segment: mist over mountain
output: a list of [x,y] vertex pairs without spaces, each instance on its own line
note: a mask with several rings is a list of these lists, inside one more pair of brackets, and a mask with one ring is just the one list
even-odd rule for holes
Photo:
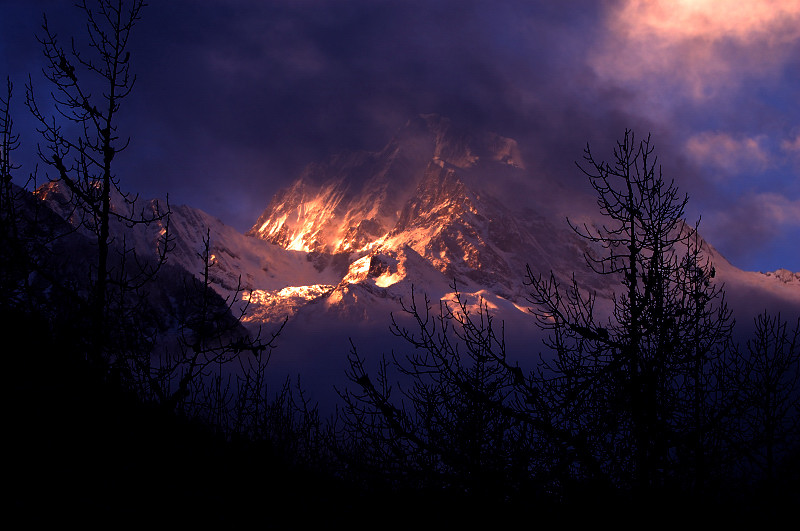
[[[594,274],[586,267],[584,255],[596,252],[568,226],[566,220],[555,215],[545,199],[529,194],[532,189],[549,185],[543,177],[528,174],[515,141],[492,133],[475,134],[455,127],[449,119],[434,115],[423,115],[410,120],[380,152],[340,154],[325,162],[311,164],[293,185],[275,195],[248,234],[289,250],[306,251],[321,271],[329,270],[329,263],[350,264],[337,292],[368,286],[386,296],[406,291],[412,281],[422,282],[432,291],[455,280],[463,291],[497,298],[524,307],[525,291],[521,281],[528,264],[537,275],[553,273],[565,283],[575,275],[579,285],[609,298],[616,280]],[[797,275],[786,272],[765,275],[738,270],[706,242],[707,255],[719,269],[721,282],[731,282],[731,289],[759,289],[789,301],[796,300]],[[531,186],[520,190],[525,196],[524,205],[496,182],[509,180],[509,176]],[[600,218],[595,212],[576,213],[585,217],[573,223]],[[438,278],[431,278],[431,271],[438,271]],[[336,294],[327,302],[341,300]]]
[[[210,239],[211,285],[224,299],[242,298],[237,307],[246,309],[245,324],[252,330],[273,328],[288,315],[289,323],[281,337],[273,362],[276,372],[299,373],[311,387],[327,387],[342,380],[350,340],[375,356],[406,347],[389,333],[390,315],[401,315],[401,301],[409,303],[412,292],[429,297],[436,312],[440,301],[453,301],[457,289],[475,312],[482,300],[497,323],[503,321],[509,348],[517,359],[533,361],[542,349],[541,335],[530,312],[524,277],[528,266],[534,275],[553,276],[564,285],[574,279],[582,288],[597,295],[598,311],[607,311],[621,279],[596,274],[586,265],[586,257],[603,253],[573,231],[562,214],[552,209],[552,194],[574,194],[528,171],[516,141],[493,133],[469,131],[438,115],[421,115],[410,119],[381,151],[343,153],[309,165],[291,186],[275,194],[246,235],[192,206],[173,206],[168,229],[173,240],[167,262],[196,276],[202,274],[204,239]],[[705,241],[706,254],[714,266],[738,321],[745,325],[766,308],[789,315],[800,313],[800,273],[783,270],[765,274],[738,270]],[[116,227],[141,254],[156,255],[156,244],[168,227],[163,221],[130,229]],[[68,218],[54,184],[39,193]],[[575,211],[572,223],[596,223],[596,213]],[[152,199],[137,206],[151,213],[158,205]],[[116,208],[131,208],[118,200]],[[569,195],[558,202],[569,203]]]

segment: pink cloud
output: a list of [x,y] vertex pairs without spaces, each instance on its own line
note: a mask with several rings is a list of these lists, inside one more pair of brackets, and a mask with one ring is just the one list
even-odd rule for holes
[[[647,0],[627,0],[620,5],[614,15],[619,20],[621,29],[631,37],[642,40],[655,36],[662,39],[674,41],[691,39],[698,37],[714,40],[730,37],[746,41],[766,38],[773,42],[797,39],[798,27],[792,28],[788,24],[800,14],[800,4],[795,0]],[[784,30],[775,34],[774,29]]]
[[589,58],[590,63],[601,78],[640,85],[657,92],[676,88],[692,99],[703,100],[716,96],[748,75],[766,76],[778,71],[797,49],[800,38],[800,0],[624,0],[608,12],[606,22],[607,35]]
[[797,155],[795,156],[800,156],[800,133],[792,140],[787,139],[781,142],[781,147],[786,153]]
[[781,225],[788,225],[796,227],[800,227],[800,199],[793,200],[781,195],[773,193],[764,193],[756,195],[753,199],[754,204],[764,214],[766,218],[775,223]]
[[762,171],[770,164],[770,156],[764,145],[765,137],[761,135],[753,137],[736,137],[723,132],[703,132],[692,136],[688,139],[685,146],[688,156],[699,164],[719,168],[727,174],[737,174],[747,171]]
[[762,223],[766,224],[774,228],[774,230],[781,230],[781,227],[789,227],[800,228],[800,199],[791,199],[783,195],[775,193],[768,192],[766,193],[757,193],[744,196],[740,202],[740,207],[751,213],[750,216],[743,216],[744,221],[751,217],[759,218]]

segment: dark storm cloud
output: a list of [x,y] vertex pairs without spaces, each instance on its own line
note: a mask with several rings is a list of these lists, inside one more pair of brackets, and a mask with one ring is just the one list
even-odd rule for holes
[[[242,229],[252,222],[279,186],[286,185],[309,162],[344,149],[379,149],[410,116],[434,111],[477,130],[486,129],[516,138],[533,169],[565,179],[580,178],[573,165],[587,140],[616,138],[632,121],[621,103],[628,95],[615,89],[602,91],[582,60],[588,42],[597,38],[598,3],[574,2],[556,6],[549,2],[390,1],[194,2],[176,0],[149,5],[134,35],[133,58],[138,84],[124,111],[125,123],[135,141],[125,160],[130,176],[145,193],[163,195],[204,208]],[[60,25],[65,33],[79,26],[68,17]]]
[[[593,26],[595,2],[571,4],[567,10],[518,3],[458,2],[364,2],[199,3],[172,2],[151,7],[140,29],[138,62],[146,66],[137,89],[136,129],[151,129],[147,153],[155,153],[152,176],[166,165],[194,180],[198,196],[192,202],[207,201],[220,176],[243,197],[258,199],[244,210],[263,207],[276,186],[286,184],[306,163],[342,149],[379,149],[399,126],[416,113],[438,112],[478,129],[486,128],[517,139],[543,168],[555,164],[571,168],[589,134],[601,137],[611,129],[618,135],[626,120],[624,114],[596,104],[586,93],[594,92],[592,74],[577,59]],[[239,227],[255,218],[243,212],[233,220]],[[619,93],[599,97],[624,97]]]
[[[777,2],[773,11],[757,9],[760,4],[725,0],[680,5],[687,13],[638,0],[583,1],[355,0],[202,1],[151,1],[133,35],[132,58],[138,84],[123,108],[122,129],[134,139],[119,168],[129,186],[147,196],[170,194],[173,201],[200,207],[242,230],[252,224],[276,190],[292,181],[307,163],[345,149],[379,150],[411,115],[436,112],[478,130],[488,130],[517,139],[530,172],[574,192],[591,191],[575,165],[588,141],[598,158],[606,159],[627,126],[641,136],[651,132],[666,174],[691,196],[689,219],[703,215],[705,229],[729,242],[717,246],[740,266],[756,268],[760,256],[774,255],[780,264],[800,270],[798,251],[784,250],[786,234],[800,236],[800,223],[785,215],[779,224],[769,212],[790,212],[800,197],[794,152],[800,122],[797,14],[791,2]],[[82,31],[79,14],[65,2],[4,1],[0,23],[1,67],[14,78],[20,95],[28,71],[36,76],[38,48],[32,37],[45,10],[62,37]],[[733,213],[752,206],[762,208],[751,227]],[[745,245],[727,230],[762,236]],[[576,201],[568,208],[591,207],[591,202]]]

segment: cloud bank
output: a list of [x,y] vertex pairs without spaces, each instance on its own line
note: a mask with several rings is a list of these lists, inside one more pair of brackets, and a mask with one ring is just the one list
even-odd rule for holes
[[[588,142],[597,156],[609,159],[614,143],[628,126],[640,136],[651,132],[666,175],[691,196],[689,218],[704,217],[701,229],[732,262],[745,269],[800,269],[800,251],[785,244],[793,237],[800,242],[800,224],[792,214],[800,197],[800,1],[656,1],[626,0],[553,2],[549,0],[279,0],[268,2],[253,0],[151,2],[133,36],[132,65],[138,76],[136,88],[122,110],[122,131],[133,137],[131,148],[120,158],[123,181],[147,196],[170,194],[172,201],[197,206],[244,231],[253,223],[274,193],[297,176],[308,163],[346,149],[379,150],[411,115],[436,112],[470,127],[516,138],[532,175],[573,191],[564,209],[591,209],[589,185],[574,166]],[[82,31],[80,18],[68,3],[5,0],[0,21],[0,73],[9,73],[21,91],[28,74],[42,89],[35,35],[44,10],[63,37]],[[35,146],[35,133],[18,117],[25,150]],[[764,210],[743,216],[751,207]]]

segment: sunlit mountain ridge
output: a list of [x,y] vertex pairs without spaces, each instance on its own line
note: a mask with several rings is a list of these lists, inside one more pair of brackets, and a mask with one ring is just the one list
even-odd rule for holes
[[[428,114],[409,121],[381,151],[341,154],[310,165],[292,185],[274,195],[252,228],[245,234],[191,205],[170,205],[170,218],[132,227],[115,221],[111,229],[116,246],[123,242],[142,256],[156,257],[164,235],[170,238],[167,263],[202,280],[207,258],[209,284],[225,300],[232,302],[235,316],[244,310],[244,324],[253,334],[273,332],[288,318],[270,362],[270,376],[278,386],[285,377],[302,374],[303,384],[314,391],[314,399],[330,405],[336,403],[335,386],[344,384],[349,349],[356,348],[370,359],[414,348],[390,331],[392,319],[413,330],[416,324],[402,309],[415,300],[424,315],[427,302],[432,317],[440,312],[440,303],[452,305],[457,293],[470,313],[480,319],[479,308],[488,312],[510,355],[522,365],[535,363],[543,349],[543,333],[532,314],[525,280],[528,266],[533,275],[551,276],[564,286],[574,281],[588,294],[596,295],[595,312],[610,314],[621,278],[592,272],[585,259],[605,252],[580,236],[547,203],[559,189],[549,178],[527,169],[515,141],[493,134],[465,133],[444,118]],[[741,338],[747,337],[755,316],[767,310],[789,319],[800,314],[800,274],[784,270],[767,273],[748,272],[738,269],[698,235],[704,254],[716,269],[714,281],[723,287]],[[41,188],[37,195],[64,218],[79,223],[61,186],[52,183]],[[509,197],[497,180],[534,183],[518,197]],[[138,201],[134,208],[146,217],[167,206],[165,200]],[[597,223],[591,213],[576,212],[572,223]],[[130,217],[131,206],[116,198],[114,207]],[[169,311],[175,306],[168,294],[159,305]],[[536,189],[552,192],[538,197]]]
[[[247,304],[245,322],[252,327],[275,324],[288,316],[309,325],[336,322],[385,327],[390,312],[396,312],[414,289],[434,300],[452,300],[456,288],[475,309],[481,300],[496,317],[527,329],[534,327],[524,282],[527,266],[536,275],[554,275],[560,283],[576,282],[607,306],[620,279],[596,274],[587,267],[585,256],[603,252],[574,232],[563,218],[554,217],[544,199],[530,194],[524,206],[497,193],[496,180],[510,178],[539,182],[539,188],[548,186],[547,177],[529,172],[515,140],[492,133],[467,132],[439,115],[422,115],[409,120],[381,151],[338,154],[324,161],[310,164],[291,186],[275,194],[252,228],[245,235],[195,207],[172,205],[169,226],[164,220],[130,229],[120,224],[115,229],[118,240],[124,232],[129,243],[141,253],[155,254],[159,239],[168,230],[172,241],[167,261],[199,277],[203,272],[205,238],[209,238],[209,274],[213,289],[226,298],[238,298],[240,306]],[[715,267],[733,306],[746,321],[769,305],[794,310],[800,308],[800,274],[783,270],[765,274],[740,271],[704,241],[706,255]],[[68,201],[57,185],[50,184],[39,193],[64,216],[69,218]],[[135,208],[151,213],[166,202],[142,201]],[[115,201],[116,209],[131,208],[122,201]]]

